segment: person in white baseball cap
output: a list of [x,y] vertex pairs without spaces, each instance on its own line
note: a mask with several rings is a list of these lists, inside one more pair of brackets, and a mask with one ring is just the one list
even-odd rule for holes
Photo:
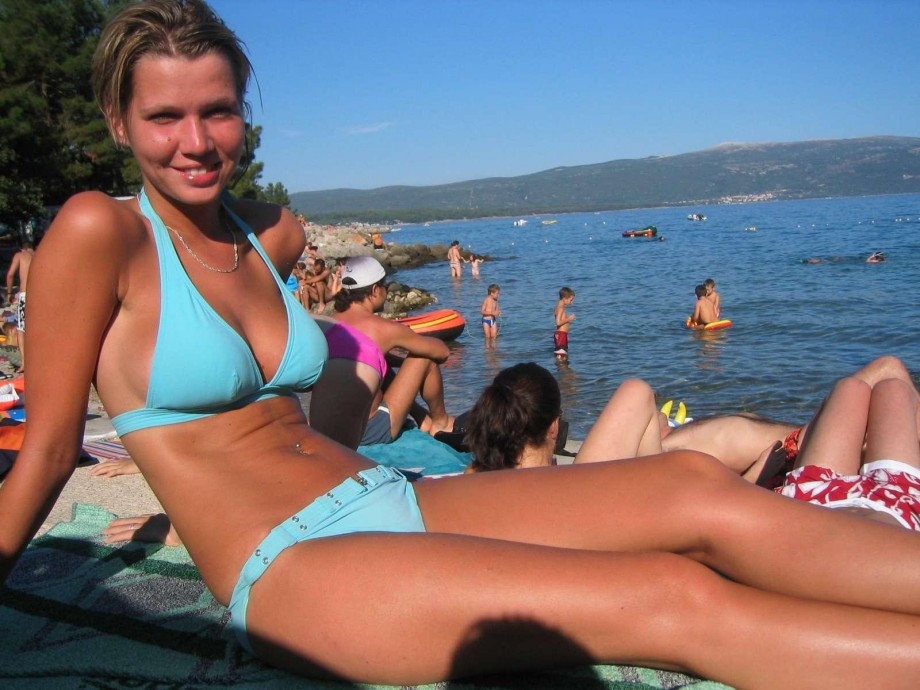
[[[405,429],[417,427],[433,436],[441,431],[453,431],[454,418],[447,413],[444,401],[443,381],[439,365],[449,357],[449,349],[442,340],[416,333],[404,325],[377,315],[383,308],[387,298],[386,270],[373,256],[355,256],[345,261],[342,277],[342,289],[335,297],[335,323],[320,324],[324,331],[329,349],[329,360],[320,381],[314,386],[310,411],[311,425],[320,432],[349,447],[393,442]],[[399,365],[395,376],[389,369],[385,355],[396,347],[406,350],[409,354]],[[420,394],[428,410],[415,402]]]

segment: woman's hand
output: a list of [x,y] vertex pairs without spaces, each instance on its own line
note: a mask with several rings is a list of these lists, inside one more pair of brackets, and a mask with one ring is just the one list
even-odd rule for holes
[[122,475],[137,474],[141,472],[132,459],[128,458],[122,458],[120,459],[114,459],[101,462],[90,469],[90,473],[94,476],[101,477],[110,478]]
[[151,543],[162,543],[169,547],[181,546],[182,542],[165,513],[152,513],[133,517],[115,519],[110,522],[108,528],[102,531],[105,543],[110,544],[127,541],[137,541]]

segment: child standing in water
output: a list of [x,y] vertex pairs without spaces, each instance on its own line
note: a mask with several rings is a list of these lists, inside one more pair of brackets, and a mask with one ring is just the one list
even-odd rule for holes
[[703,284],[706,290],[706,297],[713,304],[716,321],[721,318],[721,298],[715,288],[715,281],[711,278],[707,278]]
[[474,277],[480,277],[480,266],[484,261],[483,257],[479,255],[473,254],[469,260],[464,261],[471,264],[471,275]]
[[555,320],[554,345],[556,358],[560,360],[564,360],[568,358],[568,336],[571,324],[577,317],[573,314],[568,314],[565,309],[573,303],[575,296],[575,291],[568,287],[562,287],[559,292],[559,300],[554,310]]
[[496,284],[491,284],[488,288],[488,293],[481,306],[482,325],[486,340],[493,340],[497,337],[498,333],[497,317],[502,315],[498,302],[500,294],[500,287]]

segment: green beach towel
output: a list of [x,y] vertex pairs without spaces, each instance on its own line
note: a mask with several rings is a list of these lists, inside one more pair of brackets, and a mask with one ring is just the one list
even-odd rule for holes
[[[350,684],[302,679],[269,667],[240,649],[227,625],[228,612],[212,598],[185,549],[138,544],[116,547],[103,545],[98,535],[114,516],[97,506],[77,505],[72,522],[60,524],[31,543],[0,594],[0,687],[9,688],[168,688],[172,690],[211,687],[330,690],[356,686]],[[523,673],[425,686],[458,690],[496,688],[522,690],[541,688],[628,690],[691,688],[698,690],[725,690],[726,686],[673,673],[632,667],[588,666],[567,670]]]

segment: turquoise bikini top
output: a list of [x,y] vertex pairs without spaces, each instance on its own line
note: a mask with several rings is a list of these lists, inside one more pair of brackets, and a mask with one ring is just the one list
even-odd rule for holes
[[151,367],[145,407],[117,415],[111,421],[120,437],[137,430],[186,422],[242,407],[252,402],[304,390],[310,387],[320,375],[327,357],[327,345],[321,330],[287,289],[251,228],[224,204],[225,209],[269,268],[284,301],[287,316],[288,338],[281,362],[273,378],[266,383],[249,345],[206,301],[187,275],[165,226],[142,189],[139,206],[152,225],[160,269],[160,319]]

